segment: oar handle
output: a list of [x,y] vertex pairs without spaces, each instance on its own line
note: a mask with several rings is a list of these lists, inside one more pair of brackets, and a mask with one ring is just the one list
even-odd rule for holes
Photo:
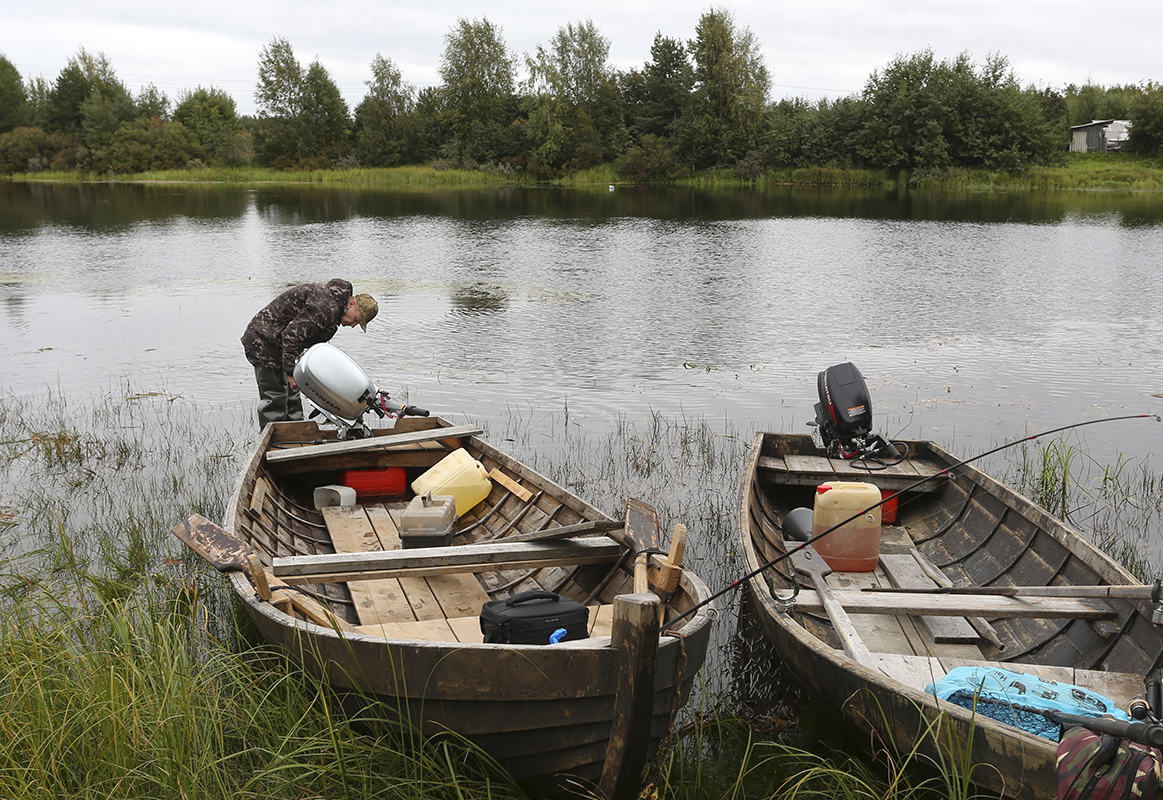
[[640,552],[636,554],[634,565],[633,584],[633,590],[635,594],[649,592],[648,567],[649,554],[645,552]]

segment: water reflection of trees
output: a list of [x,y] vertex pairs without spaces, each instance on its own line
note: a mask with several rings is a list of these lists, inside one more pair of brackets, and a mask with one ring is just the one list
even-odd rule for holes
[[266,219],[289,225],[341,221],[356,218],[434,217],[468,221],[533,217],[575,220],[642,218],[678,221],[800,217],[978,222],[1056,223],[1071,217],[1100,215],[1126,226],[1141,227],[1163,223],[1163,195],[1157,192],[1117,192],[1045,191],[993,192],[809,188],[754,189],[671,187],[620,187],[612,193],[605,187],[510,187],[464,190],[386,190],[294,185],[254,187],[192,184],[66,184],[29,182],[0,184],[0,230],[19,231],[56,223],[100,230],[177,218],[208,219],[241,218],[251,208]]
[[38,227],[50,224],[72,226],[95,230],[108,230],[122,228],[148,221],[159,221],[177,218],[221,219],[243,216],[249,204],[249,193],[236,187],[227,188],[194,184],[94,184],[21,182],[0,184],[0,230],[13,231]]

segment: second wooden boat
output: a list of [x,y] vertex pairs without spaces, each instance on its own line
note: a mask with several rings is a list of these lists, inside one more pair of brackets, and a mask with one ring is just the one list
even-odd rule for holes
[[[1056,798],[1056,742],[937,698],[925,688],[961,666],[997,667],[1104,696],[1120,709],[1144,693],[1147,676],[1158,678],[1163,662],[1163,629],[1158,585],[1147,587],[1076,531],[1014,491],[930,442],[906,442],[907,458],[892,466],[833,457],[802,435],[763,433],[756,436],[743,472],[739,508],[740,540],[752,578],[749,586],[761,624],[789,669],[821,701],[842,713],[851,724],[904,753],[914,749],[930,765],[954,763],[962,749],[974,782],[995,795],[1027,800]],[[884,525],[873,571],[833,572],[814,547],[787,537],[788,516],[795,508],[812,508],[819,484],[834,481],[868,483],[890,494],[898,492],[895,519]],[[942,726],[937,737],[925,733],[939,717]]]

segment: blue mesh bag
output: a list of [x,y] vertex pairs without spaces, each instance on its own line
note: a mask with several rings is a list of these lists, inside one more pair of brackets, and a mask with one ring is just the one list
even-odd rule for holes
[[1053,710],[1080,716],[1109,716],[1126,722],[1130,718],[1107,697],[1078,686],[992,666],[965,666],[956,668],[924,689],[926,693],[1012,726],[1055,742],[1059,740],[1060,726],[1041,715],[1039,710]]

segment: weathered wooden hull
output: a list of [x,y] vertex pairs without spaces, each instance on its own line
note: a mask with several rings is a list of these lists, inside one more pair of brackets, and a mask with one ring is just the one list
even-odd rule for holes
[[[608,634],[550,646],[486,644],[478,641],[438,641],[407,638],[394,623],[385,622],[379,631],[365,623],[366,598],[350,596],[347,583],[313,587],[321,595],[335,596],[325,605],[345,622],[346,630],[313,623],[258,599],[249,577],[235,572],[232,585],[263,636],[359,705],[359,693],[379,699],[389,717],[430,735],[447,730],[471,740],[534,793],[552,793],[576,784],[627,788],[635,776],[611,775],[611,735],[616,722],[626,725],[624,702],[618,692],[620,673],[627,668]],[[463,446],[489,469],[498,468],[531,495],[524,498],[497,482],[487,500],[456,523],[474,542],[589,521],[609,522],[610,517],[473,436],[416,447],[314,460],[319,470],[297,464],[275,469],[263,457],[273,441],[318,438],[312,423],[270,425],[240,479],[224,527],[254,545],[264,563],[289,555],[331,552],[326,527],[303,497],[313,486],[333,481],[329,470],[359,466],[406,465],[409,481],[456,446]],[[689,617],[674,635],[659,636],[652,711],[637,729],[650,731],[645,757],[652,757],[670,729],[675,713],[686,700],[707,652],[711,618],[705,607]],[[477,577],[491,599],[534,588],[547,588],[577,599],[606,604],[631,590],[630,558],[617,563],[542,569],[520,574],[495,573]],[[684,572],[679,587],[665,604],[668,618],[682,612],[709,596],[705,586],[694,573]],[[409,421],[399,429],[448,426],[441,420]],[[268,496],[254,509],[256,486]],[[631,773],[642,768],[631,760],[623,768]],[[413,612],[424,618],[423,606]]]
[[[1104,600],[1110,611],[1107,620],[1044,617],[988,619],[988,635],[973,644],[938,643],[914,617],[853,615],[871,637],[872,663],[860,663],[842,651],[829,617],[817,611],[790,610],[772,596],[791,594],[789,558],[749,581],[761,625],[792,673],[817,697],[839,711],[858,728],[906,753],[914,747],[930,765],[951,763],[950,745],[967,753],[974,783],[994,793],[1024,800],[1056,798],[1055,743],[934,698],[922,689],[957,664],[997,663],[1006,668],[1092,688],[1123,704],[1142,691],[1142,678],[1163,663],[1163,635],[1151,622],[1151,604],[1141,600]],[[912,548],[939,568],[954,587],[1136,584],[1138,580],[1074,530],[972,466],[962,466],[901,498],[897,532],[902,553]],[[849,465],[827,462],[808,437],[767,433],[756,437],[742,476],[739,514],[741,544],[752,572],[794,548],[784,543],[780,527],[784,513],[795,507],[811,507],[814,485],[825,480],[859,480],[897,491],[928,474],[954,466],[960,461],[932,443],[913,442],[909,462],[927,467],[853,475]],[[844,572],[840,577],[886,585],[882,568],[863,577]],[[938,735],[925,735],[939,719]],[[887,644],[904,642],[894,653]],[[898,624],[903,636],[886,628]]]

